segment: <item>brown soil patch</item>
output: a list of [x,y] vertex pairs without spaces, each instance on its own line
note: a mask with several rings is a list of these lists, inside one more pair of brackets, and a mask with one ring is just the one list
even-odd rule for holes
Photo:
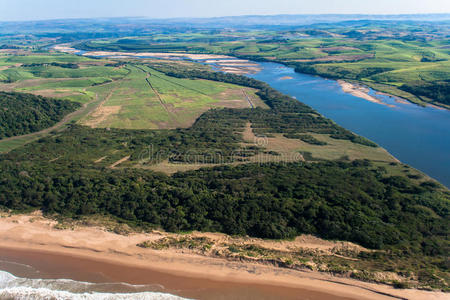
[[99,125],[103,122],[107,120],[109,116],[120,113],[121,107],[122,106],[105,106],[101,105],[91,114],[90,115],[88,120],[84,121],[84,125],[94,128]]
[[82,123],[84,125],[89,126],[93,128],[97,126],[106,120],[109,116],[114,114],[118,114],[121,108],[121,106],[104,106],[104,105],[109,99],[111,97],[115,90],[112,90],[99,105],[94,111],[92,111]]
[[241,90],[233,89],[227,89],[218,95],[221,100],[222,98],[222,100],[218,102],[213,104],[213,106],[217,107],[238,108],[247,108],[251,107],[245,96]]
[[218,166],[220,164],[199,164],[177,163],[171,163],[167,160],[165,160],[157,164],[147,166],[139,165],[135,167],[146,169],[150,169],[156,172],[161,172],[166,174],[171,175],[178,172],[183,172],[187,171],[196,170],[203,168]]

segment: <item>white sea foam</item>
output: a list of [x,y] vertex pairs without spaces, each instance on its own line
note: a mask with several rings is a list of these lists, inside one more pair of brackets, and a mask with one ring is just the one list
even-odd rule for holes
[[[169,294],[157,292],[139,291],[152,286],[121,284],[109,284],[81,282],[67,279],[34,279],[20,278],[4,271],[0,271],[0,299],[35,300],[88,300],[92,299],[99,300],[125,299],[148,300],[180,300],[184,298]],[[126,286],[128,292],[117,292],[119,293],[108,292],[108,289],[116,289],[121,286]],[[130,292],[130,290],[136,290],[136,292]]]

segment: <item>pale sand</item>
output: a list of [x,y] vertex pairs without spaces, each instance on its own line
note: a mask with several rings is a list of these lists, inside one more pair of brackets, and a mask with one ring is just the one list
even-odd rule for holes
[[[213,279],[218,281],[268,285],[313,290],[341,297],[348,297],[352,299],[448,299],[448,294],[415,290],[397,290],[389,286],[362,282],[350,279],[339,278],[324,274],[310,271],[298,271],[273,267],[273,266],[254,263],[229,261],[225,259],[208,257],[176,250],[155,250],[136,247],[138,243],[161,238],[161,233],[136,233],[125,236],[106,231],[98,227],[79,227],[63,230],[55,229],[56,222],[42,217],[39,213],[29,215],[17,215],[0,218],[0,244],[2,248],[19,249],[31,251],[46,251],[74,257],[87,258],[100,262],[122,264],[127,267],[146,268],[157,271],[196,278]],[[318,239],[317,243],[313,242],[310,246],[326,247],[329,242]],[[283,245],[286,241],[279,242],[269,241]],[[217,234],[208,234],[213,236]]]
[[[228,56],[222,55],[198,54],[192,54],[179,52],[175,53],[164,53],[144,52],[140,53],[130,52],[101,51],[90,51],[84,53],[83,56],[115,56],[123,58],[130,57],[137,57],[144,56],[161,58],[180,57],[184,57],[195,60],[221,59],[231,59],[233,58]],[[52,48],[55,50],[62,52],[71,53],[78,52],[78,50],[71,47],[67,45],[58,45]]]
[[394,105],[388,104],[368,94],[369,90],[367,87],[362,86],[353,84],[342,80],[338,80],[337,82],[338,82],[344,92],[352,95],[369,101],[375,103],[389,106],[390,107],[395,107]]
[[[163,59],[186,58],[193,60],[204,60],[207,62],[214,62],[221,66],[221,71],[229,73],[242,75],[244,74],[259,72],[261,69],[258,64],[252,63],[247,60],[242,60],[223,55],[203,54],[177,53],[173,53],[169,52],[165,53],[161,53],[143,52],[144,53],[126,52],[100,51],[92,51],[83,53],[83,56],[106,56],[110,58],[125,58],[146,57],[150,57]],[[54,50],[69,53],[73,53],[77,51],[76,49],[62,45],[58,45],[53,48]]]
[[228,73],[242,75],[250,73],[256,73],[262,69],[258,67],[249,67],[231,66],[224,66],[219,69],[222,71]]
[[195,60],[216,59],[221,59],[232,58],[227,56],[221,55],[194,54],[184,53],[162,53],[144,52],[140,53],[128,52],[120,52],[98,51],[90,51],[92,52],[87,52],[82,55],[85,56],[109,56],[132,57],[150,57],[165,58],[180,57],[184,57]]
[[290,80],[294,78],[290,76],[283,76],[285,77],[281,77],[280,80]]
[[224,62],[222,63],[218,63],[219,66],[240,67],[257,67],[260,65],[252,63],[236,62]]

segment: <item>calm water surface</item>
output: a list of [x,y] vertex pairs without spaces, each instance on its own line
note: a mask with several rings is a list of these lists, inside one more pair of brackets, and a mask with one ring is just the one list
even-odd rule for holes
[[[386,103],[396,106],[392,107],[370,102],[343,92],[339,84],[335,81],[309,75],[296,73],[293,69],[274,63],[259,63],[263,68],[261,72],[249,76],[267,83],[277,90],[294,97],[300,101],[309,105],[325,116],[333,120],[340,125],[354,132],[374,141],[383,147],[400,160],[424,172],[450,188],[450,111],[432,107],[422,107],[412,104],[397,103],[394,98],[387,96],[381,96]],[[280,79],[286,76],[292,77],[292,79]]]

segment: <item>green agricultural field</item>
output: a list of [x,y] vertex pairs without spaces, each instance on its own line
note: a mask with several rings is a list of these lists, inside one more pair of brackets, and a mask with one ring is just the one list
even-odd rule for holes
[[0,68],[0,89],[6,91],[15,91],[35,94],[50,97],[83,103],[87,103],[95,98],[95,93],[88,91],[87,88],[99,85],[123,78],[129,71],[122,68],[107,66],[108,61],[97,60],[73,55],[49,54],[35,55],[11,56],[0,57],[0,63],[4,66]]
[[92,127],[102,127],[136,129],[148,129],[188,127],[199,117],[202,112],[214,107],[233,107],[238,108],[250,106],[243,92],[244,89],[256,103],[263,105],[253,89],[225,83],[202,80],[181,79],[167,76],[155,70],[143,65],[134,65],[130,64],[125,67],[130,72],[124,79],[108,85],[107,90],[103,87],[93,87],[87,90],[90,92],[107,94],[103,103],[80,123]]

